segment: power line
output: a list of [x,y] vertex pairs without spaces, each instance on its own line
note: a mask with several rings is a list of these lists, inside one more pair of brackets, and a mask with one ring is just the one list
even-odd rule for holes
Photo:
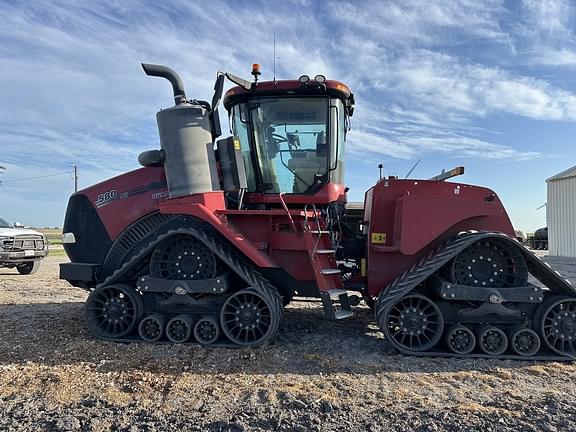
[[6,180],[1,183],[11,183],[24,181],[38,179],[63,175],[68,174],[70,174],[69,170],[68,171],[62,172],[45,175],[23,178],[11,180]]

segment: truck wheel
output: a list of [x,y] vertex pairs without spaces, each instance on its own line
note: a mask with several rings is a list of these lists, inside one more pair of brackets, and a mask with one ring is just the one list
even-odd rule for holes
[[23,275],[33,274],[36,273],[40,266],[40,261],[33,261],[31,262],[23,263],[16,266],[18,272]]

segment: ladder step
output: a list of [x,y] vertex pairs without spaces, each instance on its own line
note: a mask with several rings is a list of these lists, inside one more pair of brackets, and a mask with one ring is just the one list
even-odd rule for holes
[[315,253],[320,254],[332,254],[336,252],[336,250],[332,249],[319,249],[315,251],[317,252]]
[[322,269],[320,272],[325,275],[341,274],[341,270],[339,269],[327,268],[329,269]]
[[339,320],[348,318],[354,315],[354,313],[353,311],[343,310],[338,310],[334,313],[336,321],[337,320]]
[[315,234],[320,234],[318,235],[326,234],[330,234],[330,231],[322,230],[313,230],[309,231],[310,233]]
[[339,299],[339,296],[346,294],[347,294],[347,291],[343,289],[331,289],[327,291],[326,291],[330,296],[331,299]]

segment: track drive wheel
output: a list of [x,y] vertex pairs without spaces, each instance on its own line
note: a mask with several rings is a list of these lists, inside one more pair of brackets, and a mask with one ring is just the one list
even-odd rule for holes
[[91,292],[85,304],[85,316],[89,330],[97,337],[107,339],[123,337],[133,331],[140,321],[143,311],[143,303],[141,295],[128,285],[119,284],[100,287]]
[[193,331],[195,339],[202,345],[208,345],[213,343],[219,338],[220,334],[220,326],[217,319],[213,317],[207,316],[200,319],[196,324]]
[[159,340],[163,336],[165,327],[165,321],[164,317],[160,314],[155,313],[147,316],[143,318],[139,325],[138,331],[141,338],[145,341],[154,342]]
[[387,340],[394,346],[402,351],[422,352],[430,349],[438,343],[442,336],[444,328],[444,321],[442,313],[436,304],[426,296],[419,294],[410,294],[385,307],[384,313],[377,313],[380,318],[379,325]]
[[503,354],[506,350],[508,346],[508,338],[505,332],[499,328],[491,325],[487,325],[481,327],[478,331],[478,344],[481,350],[486,354],[495,356]]
[[446,344],[451,351],[457,354],[462,355],[468,354],[474,350],[476,343],[476,338],[473,331],[464,325],[456,325],[447,330],[445,338]]
[[522,286],[526,285],[528,276],[528,268],[519,246],[496,239],[484,239],[476,242],[465,249],[455,256],[447,266],[447,275],[451,282],[469,286],[493,287],[497,288]]
[[224,304],[221,311],[220,320],[223,333],[234,343],[243,346],[258,346],[274,336],[278,327],[280,318],[281,308],[276,307],[269,300],[252,289],[245,289],[231,295]]
[[155,248],[152,254],[150,262],[150,276],[157,278],[176,280],[196,280],[209,279],[217,276],[218,270],[218,261],[212,251],[200,241],[189,235],[179,235],[168,238]]
[[538,322],[536,325],[539,329],[543,341],[546,346],[554,352],[560,355],[574,357],[576,354],[576,298],[560,296],[553,296],[546,300],[540,307],[536,315]]

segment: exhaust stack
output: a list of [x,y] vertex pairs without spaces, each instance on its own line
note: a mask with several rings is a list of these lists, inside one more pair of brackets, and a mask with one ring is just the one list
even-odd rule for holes
[[149,64],[141,63],[142,67],[144,71],[148,76],[152,76],[161,77],[167,79],[172,85],[175,102],[176,105],[178,105],[186,102],[186,96],[183,82],[180,76],[172,69],[166,66],[153,64]]
[[159,164],[164,164],[170,199],[189,195],[214,191],[219,189],[219,183],[213,145],[213,130],[211,118],[212,111],[208,103],[187,100],[182,79],[175,71],[163,65],[141,64],[147,75],[165,78],[171,83],[175,102],[174,106],[160,110],[156,115],[161,149],[158,155],[142,154],[139,159],[143,164],[148,166]]

